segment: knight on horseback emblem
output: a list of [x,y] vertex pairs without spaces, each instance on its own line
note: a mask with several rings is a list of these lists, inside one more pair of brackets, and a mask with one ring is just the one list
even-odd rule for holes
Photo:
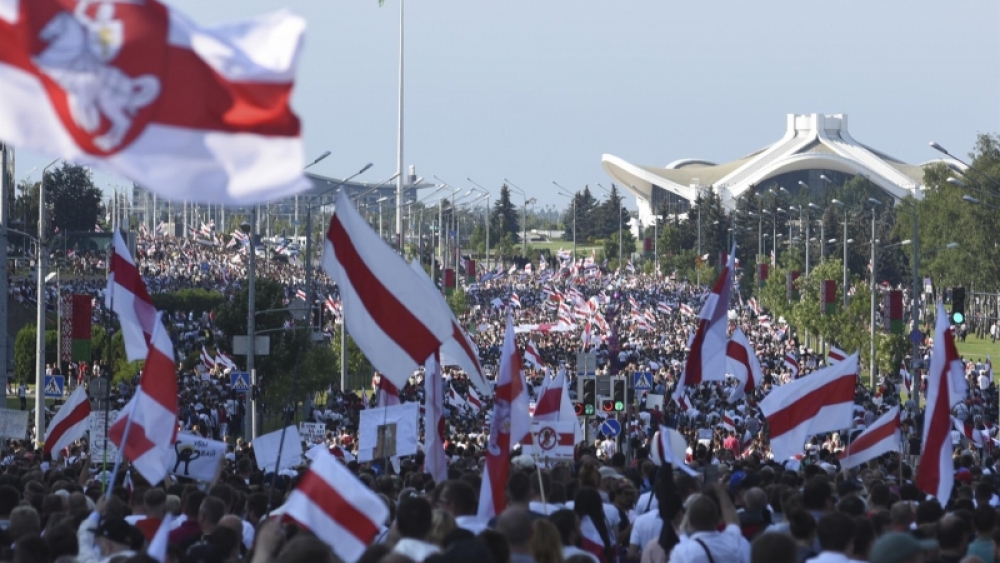
[[99,1],[82,0],[77,3],[73,14],[63,11],[54,16],[41,30],[39,38],[47,44],[44,50],[32,59],[42,73],[49,77],[66,92],[70,117],[81,130],[91,135],[95,146],[104,152],[112,152],[120,148],[131,129],[137,112],[155,101],[161,90],[160,79],[151,73],[132,77],[113,64],[121,51],[125,36],[125,21],[116,17],[116,3],[135,3],[136,0]]

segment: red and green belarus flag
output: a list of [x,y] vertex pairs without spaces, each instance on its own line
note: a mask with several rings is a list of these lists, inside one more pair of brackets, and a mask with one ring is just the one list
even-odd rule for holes
[[91,361],[92,315],[92,297],[88,295],[72,295],[71,332],[72,341],[71,348],[73,361]]
[[903,312],[903,294],[901,290],[890,290],[888,293],[888,327],[891,334],[903,334],[904,329]]
[[837,286],[835,280],[823,280],[821,294],[821,312],[825,315],[832,315],[836,313],[837,301]]

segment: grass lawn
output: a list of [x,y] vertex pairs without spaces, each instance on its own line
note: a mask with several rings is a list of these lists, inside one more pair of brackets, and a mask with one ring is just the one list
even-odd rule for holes
[[988,356],[997,355],[1000,359],[1000,341],[995,344],[991,343],[990,338],[982,339],[969,335],[964,343],[960,341],[956,342],[958,351],[966,360],[985,360]]

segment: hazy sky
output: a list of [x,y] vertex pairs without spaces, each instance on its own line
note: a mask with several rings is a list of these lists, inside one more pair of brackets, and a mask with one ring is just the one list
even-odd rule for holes
[[[678,158],[697,157],[720,162],[738,158],[781,138],[787,113],[848,113],[854,138],[907,162],[919,163],[939,156],[926,145],[933,139],[962,157],[970,151],[977,132],[1000,132],[1000,2],[993,0],[849,0],[840,2],[791,0],[694,2],[665,0],[406,0],[405,163],[416,165],[418,175],[467,187],[467,176],[497,192],[505,176],[545,204],[566,205],[567,201],[555,195],[553,180],[571,189],[610,181],[600,166],[601,154],[610,153],[635,163],[660,166]],[[342,178],[371,161],[375,166],[362,177],[372,182],[395,173],[399,0],[332,0],[173,0],[169,3],[206,25],[285,7],[305,16],[309,25],[293,105],[304,122],[307,158],[329,149],[334,154],[313,169],[317,173]],[[18,177],[49,160],[23,150],[18,156]],[[116,179],[98,175],[100,188]]]

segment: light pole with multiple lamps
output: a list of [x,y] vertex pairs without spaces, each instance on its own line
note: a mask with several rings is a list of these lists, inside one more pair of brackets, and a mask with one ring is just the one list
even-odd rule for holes
[[58,163],[61,159],[56,159],[44,167],[42,171],[39,192],[39,212],[36,268],[37,280],[36,298],[37,302],[36,319],[36,367],[35,390],[35,440],[38,448],[42,448],[42,442],[45,432],[44,385],[46,344],[45,346],[46,320],[46,295],[45,284],[48,237],[45,222],[46,218],[45,205],[45,180],[48,169]]

